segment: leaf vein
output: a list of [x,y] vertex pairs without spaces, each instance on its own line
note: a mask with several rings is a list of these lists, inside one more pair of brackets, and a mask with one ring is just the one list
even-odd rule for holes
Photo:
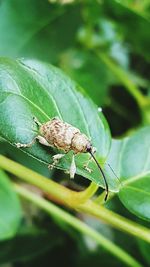
[[[150,171],[148,171],[144,173],[143,171],[141,174],[140,174],[136,176],[132,177],[132,178],[122,182],[123,186],[125,186],[129,184],[144,178],[145,176],[150,175]],[[150,176],[146,177],[149,178],[150,178]]]
[[136,188],[132,186],[125,186],[128,188],[138,192],[143,193],[149,196],[150,196],[150,192],[145,191],[138,188]]
[[[42,88],[45,93],[46,93],[53,103],[57,111],[57,112],[61,119],[63,119],[62,116],[60,109],[59,109],[56,101],[54,97],[54,94],[52,98],[50,93],[48,92],[50,91],[45,90],[44,86],[43,85],[40,81],[39,79],[38,82]],[[18,63],[22,66],[20,67],[25,68],[29,75],[31,76],[31,73],[33,73],[37,76],[38,76],[42,77],[43,80],[43,76],[35,69],[30,67],[31,66],[28,66],[23,62],[19,60],[18,59]],[[33,75],[32,76],[32,77],[35,81],[35,76]]]

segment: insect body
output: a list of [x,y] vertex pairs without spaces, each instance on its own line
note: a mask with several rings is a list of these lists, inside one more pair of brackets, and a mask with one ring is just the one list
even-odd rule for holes
[[69,124],[60,120],[59,118],[53,118],[53,119],[44,124],[40,126],[39,131],[40,133],[46,140],[50,145],[64,151],[66,153],[70,151],[71,150],[73,150],[75,154],[80,153],[86,153],[87,151],[87,147],[91,146],[89,139],[87,138],[85,134],[82,134],[78,128],[76,128]]
[[79,129],[63,121],[56,117],[47,122],[43,124],[39,123],[35,117],[34,120],[39,127],[39,135],[34,138],[31,143],[25,144],[18,143],[15,145],[19,148],[20,147],[30,147],[34,143],[37,138],[41,144],[55,148],[56,148],[65,152],[62,154],[57,154],[53,156],[53,163],[48,166],[51,168],[55,167],[55,166],[61,158],[65,156],[65,154],[72,150],[73,151],[73,155],[71,164],[70,169],[70,177],[73,178],[76,172],[76,168],[74,156],[79,153],[88,153],[91,155],[89,160],[87,164],[84,166],[87,171],[91,172],[92,171],[88,168],[88,164],[92,157],[93,158],[102,174],[105,183],[106,189],[106,193],[105,200],[107,199],[108,193],[108,185],[106,179],[106,178],[101,167],[95,157],[94,154],[96,150],[95,149],[88,138],[85,134],[81,133]]

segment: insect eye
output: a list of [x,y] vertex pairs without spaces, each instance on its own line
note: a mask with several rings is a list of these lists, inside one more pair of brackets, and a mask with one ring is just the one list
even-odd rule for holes
[[92,145],[91,144],[87,144],[86,149],[87,152],[92,152]]

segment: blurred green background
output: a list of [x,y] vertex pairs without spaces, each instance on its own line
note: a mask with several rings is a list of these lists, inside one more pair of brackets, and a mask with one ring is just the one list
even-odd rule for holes
[[0,1],[0,56],[36,58],[53,64],[61,68],[82,86],[86,89],[88,93],[98,106],[102,107],[111,127],[112,134],[115,136],[121,135],[130,129],[150,121],[147,109],[149,108],[142,98],[149,95],[149,83],[148,79],[150,55],[149,18],[149,12],[150,6],[149,1],[112,1],[108,0],[104,1],[72,1],[72,4],[58,4],[59,1],[52,5],[51,1],[30,0],[22,1],[12,0]]
[[[150,84],[149,80],[150,60],[150,0],[144,0],[99,0],[75,1],[19,0],[0,0],[0,56],[15,58],[34,58],[53,64],[61,69],[84,88],[92,99],[103,111],[108,121],[113,137],[122,137],[140,127],[150,124]],[[4,267],[57,266],[62,265],[66,267],[91,266],[124,266],[114,258],[88,238],[70,229],[63,230],[65,226],[53,221],[49,222],[46,215],[41,212],[40,216],[35,207],[28,207],[24,204],[28,212],[28,223],[24,223],[16,238],[0,243],[0,266]],[[118,232],[87,216],[83,216],[83,220],[112,240],[115,241],[137,258],[146,266],[150,265],[149,247],[140,242],[139,246],[134,239]],[[38,170],[44,175],[49,176],[48,170],[39,163],[18,151],[13,149],[8,145],[1,143],[0,148],[1,153],[7,155],[33,169]],[[128,213],[115,198],[110,208],[134,220],[134,216]],[[11,263],[6,265],[6,261]]]

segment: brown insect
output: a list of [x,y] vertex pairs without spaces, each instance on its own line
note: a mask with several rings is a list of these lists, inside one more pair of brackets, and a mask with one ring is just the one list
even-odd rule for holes
[[81,133],[79,129],[63,121],[56,117],[43,124],[41,124],[35,117],[34,119],[35,123],[39,126],[39,135],[36,136],[30,143],[26,144],[16,143],[17,148],[26,147],[31,147],[37,139],[41,144],[64,151],[64,153],[62,154],[57,154],[53,156],[53,163],[49,165],[49,168],[54,168],[61,158],[65,156],[68,152],[72,150],[73,152],[72,160],[69,172],[71,178],[74,178],[74,176],[76,172],[75,155],[79,153],[89,153],[90,157],[87,163],[84,167],[87,171],[91,172],[91,169],[88,168],[88,165],[91,159],[94,159],[103,177],[105,185],[106,191],[105,201],[107,200],[108,194],[108,186],[106,178],[102,169],[100,165],[94,155],[96,151],[96,149],[92,146],[91,142],[85,134]]

